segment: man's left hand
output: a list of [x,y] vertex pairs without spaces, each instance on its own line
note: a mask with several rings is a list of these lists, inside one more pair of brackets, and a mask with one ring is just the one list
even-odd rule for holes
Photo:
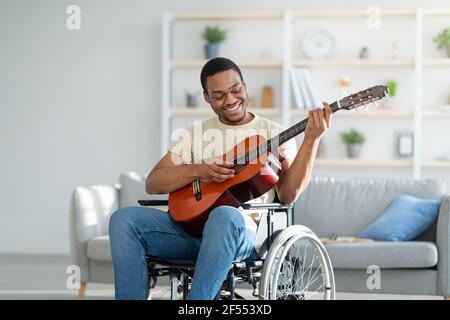
[[305,131],[304,136],[305,134],[305,140],[310,142],[314,142],[318,141],[325,132],[331,125],[331,119],[332,111],[327,102],[323,102],[323,108],[320,107],[313,110],[309,111],[309,117],[307,125]]

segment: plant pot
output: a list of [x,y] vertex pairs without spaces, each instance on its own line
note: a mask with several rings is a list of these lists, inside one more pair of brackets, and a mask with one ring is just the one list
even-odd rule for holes
[[205,51],[205,55],[207,59],[211,59],[219,56],[219,43],[209,43],[204,45],[206,46],[204,47]]
[[198,99],[199,93],[197,92],[191,93],[186,91],[186,106],[189,107],[194,107],[198,106]]
[[347,153],[349,158],[359,158],[361,152],[362,146],[361,144],[357,144],[353,143],[354,144],[347,144]]

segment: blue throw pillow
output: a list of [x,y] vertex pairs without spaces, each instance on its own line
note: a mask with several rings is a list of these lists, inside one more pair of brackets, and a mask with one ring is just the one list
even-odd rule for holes
[[383,241],[408,241],[414,239],[429,228],[433,224],[437,218],[442,200],[423,199],[419,199],[410,195],[405,194],[395,199],[383,214],[375,221],[368,226],[359,236],[360,237]]

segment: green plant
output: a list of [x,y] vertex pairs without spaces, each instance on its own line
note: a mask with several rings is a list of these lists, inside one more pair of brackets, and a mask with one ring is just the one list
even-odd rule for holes
[[202,35],[205,40],[209,43],[219,43],[225,40],[226,38],[226,30],[222,29],[218,26],[206,26],[206,27]]
[[354,129],[351,129],[350,131],[344,132],[341,133],[341,137],[344,143],[347,144],[362,144],[365,140],[365,139],[364,135],[360,132]]
[[389,91],[389,95],[391,96],[395,96],[397,87],[397,81],[395,80],[390,80],[386,82],[386,84],[388,87]]
[[450,46],[450,28],[445,28],[444,30],[437,35],[434,39],[434,40],[438,45],[438,49],[441,49],[447,47],[449,44]]

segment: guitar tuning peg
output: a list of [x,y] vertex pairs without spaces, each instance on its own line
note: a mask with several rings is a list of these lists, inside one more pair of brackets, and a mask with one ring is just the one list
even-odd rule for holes
[[367,104],[364,105],[364,110],[367,112],[369,108]]
[[374,102],[375,109],[376,108],[378,108],[379,104],[378,102]]

